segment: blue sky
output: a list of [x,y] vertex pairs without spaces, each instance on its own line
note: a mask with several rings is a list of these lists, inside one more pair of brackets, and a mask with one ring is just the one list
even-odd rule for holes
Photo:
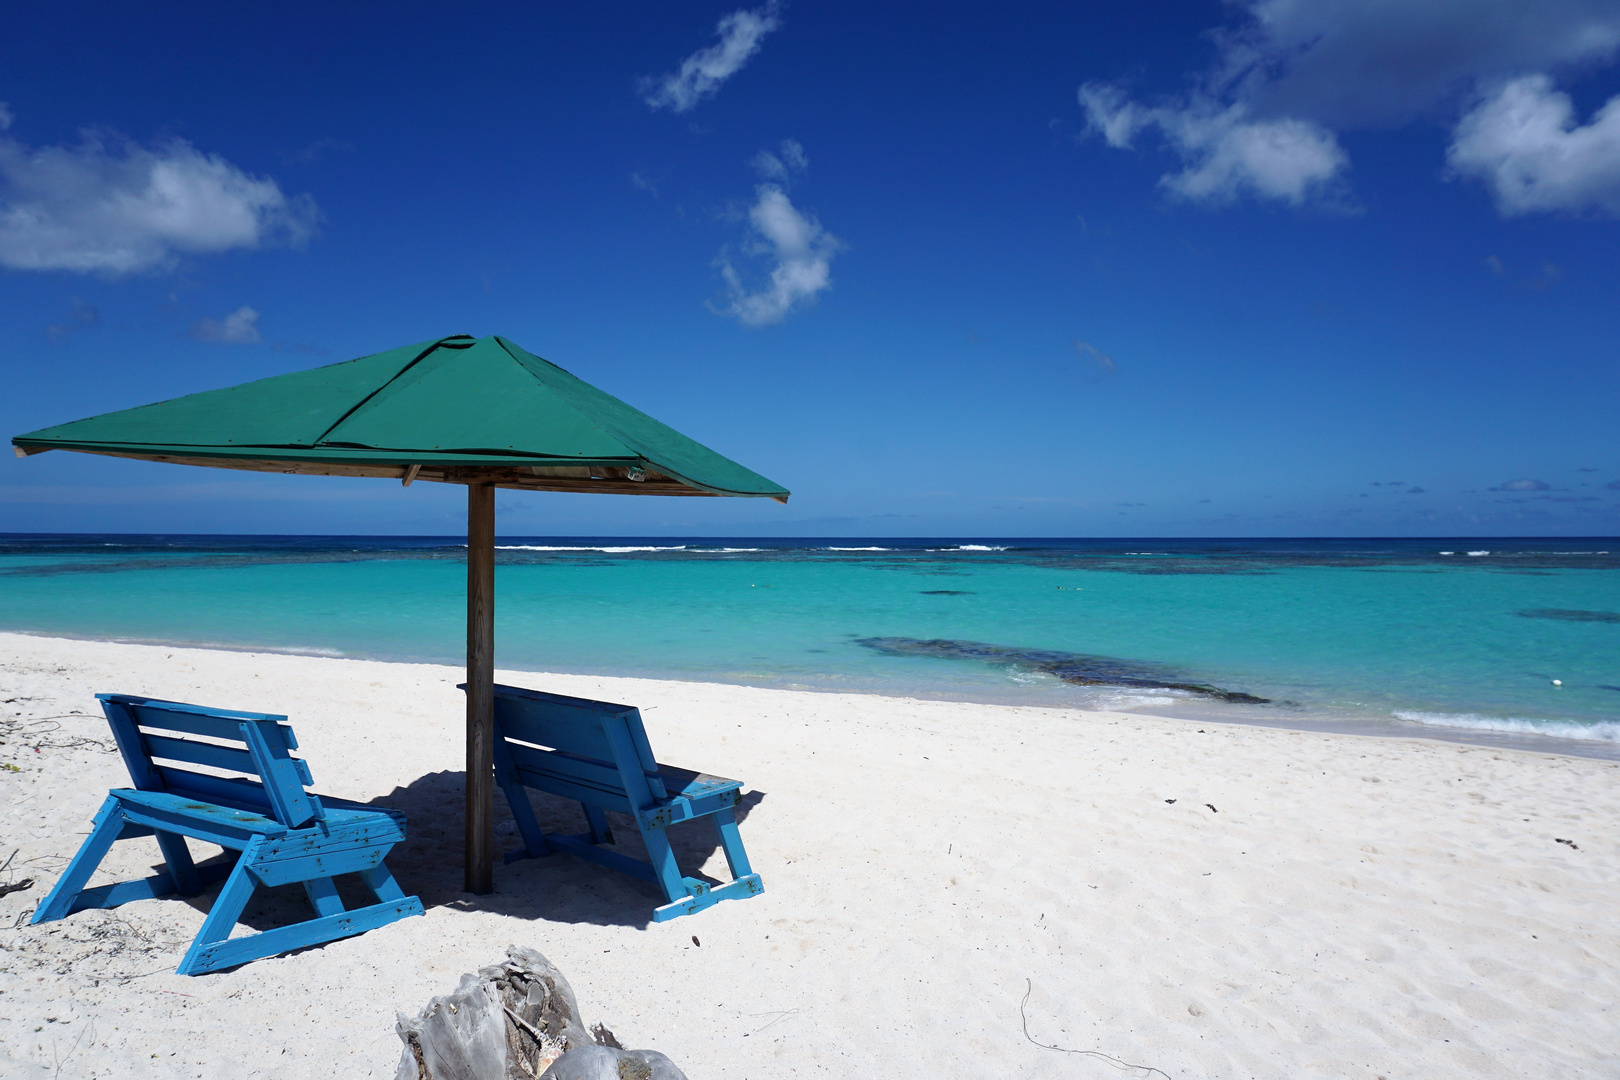
[[[863,5],[800,3],[429,6],[13,5],[0,14],[0,316],[6,329],[0,416],[7,434],[455,333],[502,334],[794,490],[792,503],[502,493],[503,534],[885,535],[1612,535],[1620,532],[1620,449],[1616,443],[1620,169],[1620,2],[1263,0],[1157,5]],[[0,465],[0,531],[457,532],[465,519],[460,489],[217,471],[53,453]]]

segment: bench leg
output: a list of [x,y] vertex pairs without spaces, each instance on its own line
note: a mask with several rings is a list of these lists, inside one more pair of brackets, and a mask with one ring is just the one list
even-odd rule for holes
[[386,903],[405,899],[403,891],[387,868],[385,863],[379,862],[376,867],[360,871],[360,877],[379,903]]
[[256,884],[249,867],[262,843],[261,839],[256,838],[248,843],[227,879],[197,935],[177,970],[179,974],[195,974],[208,969],[203,959],[206,948],[228,939],[237,921],[254,892]]
[[337,892],[333,879],[330,876],[303,881],[302,884],[308,898],[317,915],[322,917],[341,914],[345,910]]
[[664,830],[644,828],[642,833],[654,873],[668,900],[672,902],[689,896],[688,890]]
[[580,803],[586,816],[591,836],[591,842],[595,844],[613,843],[614,839],[603,810],[584,803]]
[[[503,787],[508,804],[525,844],[526,851],[521,854],[531,857],[542,857],[551,853],[535,816],[525,788],[520,783]],[[507,854],[506,861],[510,862],[520,854],[515,852]]]
[[722,848],[734,880],[746,877],[752,873],[751,866],[745,851],[735,817],[734,809],[728,806],[711,815],[719,836]]
[[36,911],[30,923],[37,924],[62,918],[71,910],[73,902],[97,868],[111,846],[120,836],[125,823],[122,807],[116,797],[109,796],[95,817],[92,830],[50,893]]
[[155,836],[165,861],[167,870],[179,895],[186,897],[198,895],[203,887],[184,837],[177,833],[156,831]]

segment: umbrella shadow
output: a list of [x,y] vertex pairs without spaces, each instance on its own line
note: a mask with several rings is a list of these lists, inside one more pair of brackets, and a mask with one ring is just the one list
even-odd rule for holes
[[[503,864],[505,853],[523,849],[502,790],[495,789],[496,854],[494,893],[483,896],[468,894],[463,887],[463,828],[465,773],[459,770],[430,773],[366,804],[405,813],[407,839],[393,848],[386,861],[406,894],[419,896],[424,906],[494,912],[519,918],[604,925],[644,926],[652,921],[652,910],[667,901],[653,884],[564,853]],[[727,874],[723,855],[713,822],[700,820],[676,825],[665,831],[683,873],[716,885],[730,879],[705,873],[702,868],[717,860],[719,873]],[[579,804],[547,792],[527,791],[536,819],[544,833],[580,834],[589,828]],[[615,841],[608,849],[638,860],[648,859],[646,849],[633,818],[610,811],[608,817]],[[735,811],[740,824],[765,797],[765,792],[749,791],[740,798]]]

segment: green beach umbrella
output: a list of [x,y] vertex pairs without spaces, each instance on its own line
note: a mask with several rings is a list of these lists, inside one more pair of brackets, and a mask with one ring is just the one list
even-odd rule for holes
[[17,456],[63,450],[241,470],[370,477],[463,484],[468,487],[468,552],[466,889],[480,895],[493,889],[493,588],[495,488],[649,495],[764,497],[786,503],[790,492],[499,336],[480,338],[458,335],[352,360],[67,423],[12,438]]

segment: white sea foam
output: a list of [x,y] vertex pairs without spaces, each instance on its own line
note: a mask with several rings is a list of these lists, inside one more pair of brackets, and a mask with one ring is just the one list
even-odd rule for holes
[[893,549],[882,547],[839,547],[834,546],[823,549],[830,551],[856,552],[863,551],[888,551]]
[[1451,556],[1455,555],[1455,551],[1440,551],[1439,554],[1443,556]]
[[1005,546],[999,546],[968,544],[962,544],[954,548],[940,549],[939,550],[975,551],[1004,551],[1009,549]]
[[1466,553],[1469,557],[1474,557],[1488,556],[1492,553],[1488,550],[1473,550]]
[[1170,706],[1177,703],[1180,697],[1151,691],[1114,690],[1097,691],[1090,695],[1089,707],[1100,711],[1119,712],[1129,712],[1137,709]]
[[687,549],[685,545],[663,547],[657,546],[562,546],[540,545],[496,545],[496,550],[515,550],[549,552],[573,552],[630,553],[666,551],[682,551]]
[[1620,722],[1602,721],[1589,724],[1566,721],[1526,718],[1494,717],[1468,713],[1454,714],[1407,710],[1396,710],[1393,714],[1396,718],[1410,722],[1444,727],[1542,735],[1563,738],[1610,742],[1620,742]]

